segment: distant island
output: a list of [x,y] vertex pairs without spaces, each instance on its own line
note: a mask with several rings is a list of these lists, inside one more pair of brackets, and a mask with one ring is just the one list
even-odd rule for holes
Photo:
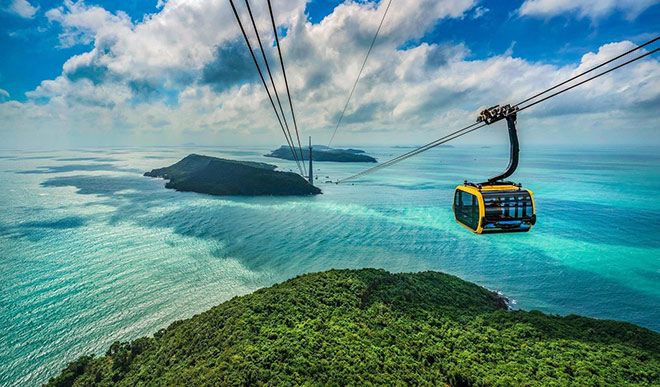
[[301,176],[295,173],[276,171],[277,166],[264,163],[231,160],[195,154],[191,154],[178,162],[168,167],[156,169],[145,173],[143,176],[163,178],[169,180],[164,187],[184,191],[195,192],[213,195],[226,196],[256,196],[271,195],[275,196],[296,195],[312,195],[321,193],[320,189],[310,184]]
[[[401,149],[420,148],[423,146],[391,146],[391,148],[396,149]],[[437,145],[434,147],[439,148],[454,148],[454,146],[446,144],[440,144],[442,145]]]
[[[321,162],[325,161],[340,162],[358,162],[377,163],[376,159],[365,154],[364,150],[354,149],[346,149],[330,148],[326,146],[318,145],[313,145],[313,161],[317,161]],[[281,146],[281,147],[264,156],[289,160],[294,160],[291,150],[288,146]],[[309,160],[309,150],[303,147],[302,152],[305,160]],[[294,148],[299,156],[300,148]]]
[[139,338],[131,342],[114,342],[103,357],[84,356],[69,364],[48,386],[225,385],[357,385],[494,386],[563,386],[567,385],[640,386],[656,385],[660,380],[660,334],[628,323],[600,320],[571,315],[564,317],[544,314],[537,311],[508,311],[505,300],[489,290],[447,274],[432,272],[392,274],[382,270],[364,269],[360,270],[337,270],[305,275],[242,297],[236,297],[190,319],[178,321],[148,337]]

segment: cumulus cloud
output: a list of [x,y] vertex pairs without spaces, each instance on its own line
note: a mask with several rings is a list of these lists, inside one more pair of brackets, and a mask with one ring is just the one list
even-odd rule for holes
[[134,27],[129,17],[126,13],[119,11],[115,15],[98,6],[89,6],[81,1],[65,0],[63,5],[57,8],[51,9],[45,13],[47,18],[51,23],[59,23],[63,31],[59,36],[60,43],[61,47],[65,48],[80,44],[91,44],[97,37],[102,40],[109,35],[118,35],[122,34],[122,30],[130,30]]
[[10,97],[10,93],[3,89],[0,89],[0,101],[11,98]]
[[[149,143],[183,143],[194,137],[196,142],[272,144],[283,140],[270,105],[227,2],[171,0],[162,4],[161,11],[135,24],[121,13],[111,13],[99,7],[69,2],[47,13],[51,21],[63,25],[62,44],[92,43],[89,51],[69,59],[56,79],[43,81],[23,103],[12,101],[0,104],[0,115],[6,118],[0,125],[0,131],[61,130],[71,133],[100,133],[98,139],[115,132],[125,141]],[[629,41],[604,45],[596,52],[586,54],[579,63],[561,66],[517,59],[510,50],[484,59],[474,59],[465,43],[415,43],[445,18],[474,17],[478,4],[472,0],[411,0],[407,7],[391,8],[344,120],[337,142],[373,143],[374,133],[392,143],[431,140],[474,119],[478,109],[498,103],[512,103],[634,46]],[[299,127],[322,141],[330,136],[386,4],[345,2],[318,23],[311,23],[305,14],[305,0],[277,1],[277,23],[288,31],[281,42]],[[519,120],[529,136],[543,142],[547,133],[593,129],[593,137],[600,138],[634,122],[639,133],[653,134],[660,124],[656,112],[660,94],[660,63],[651,57],[525,112]],[[267,9],[257,3],[254,11],[280,93],[284,88]],[[479,141],[497,135],[495,131],[486,131]],[[584,124],[588,120],[598,127],[597,131]]]
[[38,6],[33,6],[29,1],[25,0],[4,0],[0,6],[0,10],[9,13],[14,14],[23,18],[29,19],[34,17],[40,7]]
[[615,12],[621,12],[628,20],[633,20],[644,11],[651,6],[658,3],[658,0],[599,0],[595,1],[591,0],[525,0],[518,12],[521,15],[547,17],[552,17],[566,13],[574,14],[581,18],[586,18],[596,19],[608,16]]

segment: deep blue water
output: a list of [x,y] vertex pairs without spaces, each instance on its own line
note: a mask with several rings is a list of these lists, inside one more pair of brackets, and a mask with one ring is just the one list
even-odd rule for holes
[[[315,170],[324,195],[300,198],[221,198],[164,189],[164,180],[141,177],[144,171],[174,163],[190,152],[277,164],[283,169],[294,168],[291,162],[261,157],[267,149],[189,147],[185,148],[143,148],[81,149],[53,152],[0,151],[0,385],[38,385],[57,373],[66,363],[85,353],[103,353],[113,341],[148,335],[178,319],[190,317],[230,298],[304,273],[334,268],[378,267],[397,272],[440,270],[504,293],[518,308],[630,321],[660,332],[660,156],[657,149],[535,149],[521,154],[521,165],[514,178],[535,193],[538,221],[530,234],[476,236],[456,224],[451,211],[453,188],[467,178],[480,181],[504,168],[507,161],[506,149],[464,147],[436,149],[347,185],[324,183],[363,170],[364,164],[317,163]],[[368,151],[383,160],[407,150],[369,147]]]

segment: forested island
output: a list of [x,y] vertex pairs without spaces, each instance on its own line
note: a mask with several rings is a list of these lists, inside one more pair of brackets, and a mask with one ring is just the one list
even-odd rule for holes
[[[317,161],[322,162],[326,161],[341,162],[363,162],[374,163],[378,161],[374,158],[365,154],[364,150],[354,149],[341,149],[318,145],[313,145],[312,151],[313,153],[313,161]],[[291,150],[288,146],[281,146],[281,147],[264,156],[289,160],[294,160]],[[302,153],[305,160],[309,160],[309,149],[305,148],[302,148]],[[296,153],[300,156],[300,148],[293,148]]]
[[453,276],[436,272],[392,274],[382,270],[363,269],[359,270],[336,270],[304,275],[242,297],[237,297],[187,320],[178,321],[148,337],[112,345],[103,357],[84,356],[69,364],[60,375],[50,380],[48,386],[225,385],[354,385],[547,386],[586,385],[647,386],[660,384],[660,334],[628,323],[600,320],[571,315],[564,317],[549,315],[536,311],[508,311],[504,300],[491,291]]
[[320,194],[322,190],[310,184],[301,176],[295,173],[276,171],[277,166],[264,163],[231,160],[201,155],[191,154],[178,162],[168,167],[156,169],[145,173],[144,176],[163,178],[169,180],[164,187],[179,190],[222,196],[254,196],[271,195],[275,196],[294,195],[307,195]]

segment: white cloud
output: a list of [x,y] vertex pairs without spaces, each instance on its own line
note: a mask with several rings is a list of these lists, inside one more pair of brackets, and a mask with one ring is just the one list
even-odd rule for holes
[[[44,80],[23,103],[12,101],[0,104],[0,131],[27,132],[38,130],[62,131],[72,138],[108,142],[111,135],[118,141],[147,144],[180,143],[191,141],[224,144],[254,143],[274,145],[284,140],[227,2],[169,0],[160,12],[134,24],[126,16],[82,3],[70,3],[49,13],[51,20],[65,27],[64,42],[94,42],[91,51],[70,58],[63,66],[63,74],[53,80]],[[633,46],[632,42],[618,42],[602,46],[597,52],[586,54],[579,63],[562,67],[515,58],[511,50],[485,59],[471,60],[469,47],[462,44],[422,44],[401,50],[433,28],[442,18],[463,18],[475,13],[475,0],[418,0],[406,7],[391,8],[335,142],[370,143],[376,137],[379,142],[421,142],[439,137],[451,129],[471,121],[480,108],[498,103],[513,103]],[[291,0],[277,4],[277,22],[288,30],[281,42],[300,129],[323,142],[329,138],[384,9],[372,3],[344,3],[315,25],[304,16],[305,0]],[[518,120],[528,140],[546,141],[545,132],[554,131],[553,140],[570,139],[577,129],[596,140],[621,139],[621,127],[635,124],[626,141],[651,135],[659,143],[657,107],[660,102],[660,63],[651,57],[524,112]],[[267,10],[261,3],[254,11],[270,57],[275,58]],[[499,136],[497,129],[472,138],[482,142]],[[284,89],[276,59],[272,60],[277,83]]]
[[27,0],[13,0],[8,4],[2,6],[1,10],[5,12],[11,13],[19,16],[23,18],[33,18],[36,13],[40,7],[31,5]]
[[46,16],[51,23],[56,22],[60,24],[63,30],[59,37],[61,47],[69,47],[79,44],[88,44],[92,42],[96,39],[102,39],[108,35],[115,35],[132,29],[133,25],[129,16],[125,13],[120,11],[115,15],[98,6],[89,6],[81,1],[65,0],[63,5],[57,8],[52,9],[46,12]]
[[0,89],[0,101],[11,98],[10,97],[10,93],[3,89]]
[[474,9],[474,12],[472,16],[473,19],[477,19],[483,16],[491,10],[487,8],[482,6],[479,6]]
[[621,12],[628,20],[633,20],[644,11],[651,6],[658,3],[658,0],[525,0],[518,12],[520,15],[544,17],[552,17],[566,13],[575,14],[581,18],[586,18],[596,19],[608,16],[614,12]]

